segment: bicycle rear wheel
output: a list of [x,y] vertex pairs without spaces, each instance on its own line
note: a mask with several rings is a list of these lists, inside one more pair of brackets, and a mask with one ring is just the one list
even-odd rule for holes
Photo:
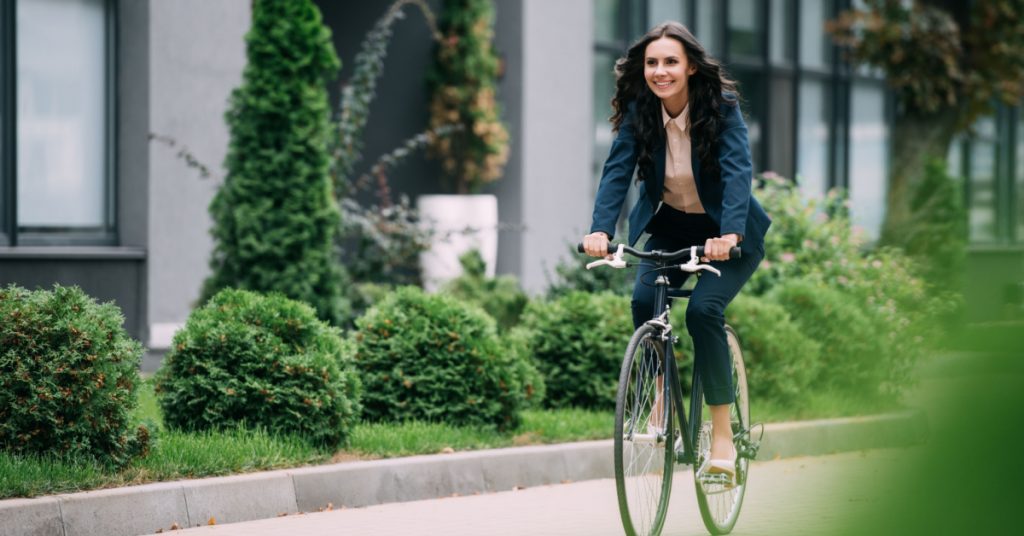
[[[705,474],[705,465],[709,457],[711,440],[710,411],[697,389],[697,399],[690,402],[703,406],[697,444],[697,462],[694,466],[694,478],[699,509],[706,528],[713,534],[728,534],[734,527],[739,515],[745,493],[750,459],[743,456],[737,458],[735,479],[731,481],[721,475]],[[749,444],[750,412],[747,378],[741,349],[738,338],[730,326],[726,326],[728,344],[733,364],[733,381],[736,399],[730,409],[734,445],[738,453],[745,453]]]
[[617,396],[614,441],[614,468],[620,513],[627,536],[647,536],[660,534],[665,520],[671,490],[674,467],[674,423],[672,402],[664,373],[665,360],[664,344],[656,327],[644,325],[635,332],[627,348],[621,370]]

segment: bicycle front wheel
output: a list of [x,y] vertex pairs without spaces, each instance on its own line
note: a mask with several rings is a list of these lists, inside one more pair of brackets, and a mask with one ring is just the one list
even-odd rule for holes
[[664,344],[656,327],[644,325],[635,332],[627,348],[621,370],[617,394],[614,439],[614,468],[620,513],[625,533],[630,536],[659,535],[664,524],[671,490],[674,467],[674,430],[673,407],[664,370],[665,365]]
[[739,515],[745,493],[750,459],[744,455],[750,442],[750,404],[746,371],[738,338],[730,326],[726,326],[728,347],[732,358],[733,384],[735,391],[735,402],[729,407],[734,446],[741,454],[736,461],[736,476],[730,481],[721,475],[705,474],[705,465],[710,453],[711,439],[710,412],[698,389],[695,394],[701,400],[691,400],[692,404],[701,404],[703,411],[698,435],[697,462],[694,466],[696,493],[701,516],[707,529],[713,534],[728,534],[734,527]]

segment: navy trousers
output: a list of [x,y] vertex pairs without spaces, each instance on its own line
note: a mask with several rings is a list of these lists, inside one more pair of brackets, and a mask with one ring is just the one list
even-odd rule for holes
[[[721,277],[704,271],[699,278],[686,309],[686,325],[694,344],[696,369],[702,378],[705,400],[708,405],[731,404],[735,398],[732,376],[732,366],[724,325],[724,311],[756,269],[764,256],[763,245],[740,244],[743,253],[742,258],[710,262],[722,273]],[[705,214],[692,214],[680,212],[663,204],[646,230],[652,235],[645,245],[646,252],[656,249],[672,251],[695,245],[704,245],[708,238],[720,236],[718,226]],[[652,272],[653,261],[644,260],[638,268],[632,301],[633,326],[638,327],[654,316],[654,282],[659,272]],[[660,272],[667,275],[673,288],[681,287],[690,274],[677,270]]]

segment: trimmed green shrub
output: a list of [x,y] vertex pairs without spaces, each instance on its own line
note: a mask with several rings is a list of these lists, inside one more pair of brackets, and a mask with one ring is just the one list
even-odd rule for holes
[[521,327],[517,327],[503,332],[499,335],[499,343],[502,349],[510,355],[523,387],[525,397],[523,409],[539,409],[546,395],[546,384],[543,376],[531,351],[530,344],[530,331]]
[[544,405],[555,408],[574,407],[606,410],[614,408],[617,385],[624,350],[633,332],[629,297],[608,293],[594,294],[576,291],[554,300],[531,302],[525,310],[521,324],[528,332],[529,346],[545,379],[547,390]]
[[239,288],[261,292],[276,292],[314,306],[320,318],[339,326],[349,317],[348,301],[343,298],[344,274],[335,257],[334,242],[340,218],[329,175],[328,139],[331,135],[326,85],[341,65],[332,47],[330,31],[322,24],[320,13],[312,0],[278,1],[254,0],[251,29],[246,37],[248,59],[241,86],[232,93],[226,119],[232,136],[225,164],[228,175],[210,205],[215,246],[210,262],[212,273],[203,286],[202,301],[208,300],[222,288]]
[[352,365],[353,347],[341,338],[338,330],[319,320],[311,306],[277,295],[264,296],[249,291],[225,289],[191,314],[184,328],[175,334],[171,348],[156,376],[156,392],[165,423],[172,428],[190,431],[232,428],[244,423],[247,427],[262,427],[273,433],[299,435],[318,447],[333,448],[343,445],[360,412],[360,383]]
[[515,429],[528,388],[523,372],[530,366],[516,361],[520,353],[503,351],[496,334],[494,322],[483,310],[443,295],[430,295],[415,287],[401,287],[357,320],[357,352],[355,358],[365,386],[365,417],[372,421],[420,420],[453,424],[494,426],[502,430]]
[[486,265],[478,250],[470,250],[459,258],[463,271],[461,276],[446,283],[443,292],[462,300],[476,304],[482,308],[496,320],[500,328],[507,329],[518,324],[520,316],[528,301],[526,294],[520,288],[517,280],[514,276],[504,275],[488,279],[485,274]]
[[0,290],[0,448],[19,454],[50,454],[71,458],[85,456],[106,464],[122,466],[148,450],[150,432],[142,426],[132,430],[131,416],[137,402],[138,367],[142,352],[142,345],[128,337],[122,326],[124,318],[113,303],[98,304],[78,288],[57,286],[51,291],[41,290],[32,292],[13,285]]
[[792,403],[800,400],[818,377],[822,367],[819,358],[822,346],[798,326],[783,307],[766,299],[747,295],[739,295],[726,309],[727,322],[734,328],[740,341],[748,378],[748,386],[752,400],[765,399],[786,403]]
[[768,295],[768,299],[777,303],[790,315],[801,332],[820,344],[820,373],[815,383],[818,388],[835,388],[867,395],[874,395],[886,373],[885,366],[888,353],[883,341],[862,307],[858,306],[851,298],[834,289],[819,283],[793,280],[785,282],[777,287]]

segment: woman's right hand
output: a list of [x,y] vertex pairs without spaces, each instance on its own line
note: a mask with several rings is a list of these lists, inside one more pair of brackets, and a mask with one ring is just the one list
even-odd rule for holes
[[586,235],[583,239],[583,244],[586,254],[593,257],[605,257],[609,255],[607,250],[609,241],[608,235],[601,231]]

